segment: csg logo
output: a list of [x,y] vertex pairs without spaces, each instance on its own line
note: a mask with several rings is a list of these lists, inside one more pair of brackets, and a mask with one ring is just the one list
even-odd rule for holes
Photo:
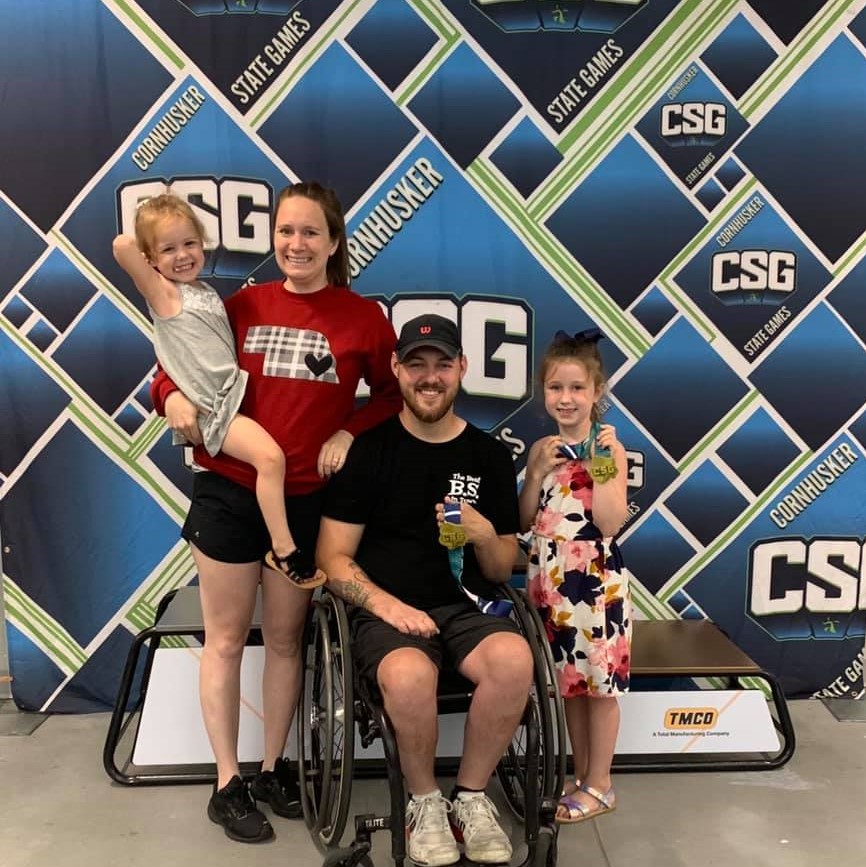
[[176,0],[179,4],[196,16],[203,16],[233,14],[252,14],[257,13],[277,15],[287,15],[301,0]]
[[621,27],[647,4],[648,0],[566,0],[555,2],[548,0],[472,0],[471,5],[504,32],[559,31],[590,31],[598,33],[613,33]]
[[724,103],[706,102],[688,102],[680,103],[674,102],[661,106],[660,135],[673,146],[694,145],[707,145],[715,143],[725,135],[727,128],[727,107]]
[[805,612],[818,615],[851,613],[857,610],[866,611],[866,559],[863,540],[854,538],[815,537],[809,540],[798,538],[784,538],[759,541],[751,547],[748,580],[750,614],[756,618]]
[[117,222],[120,232],[134,234],[135,212],[140,203],[152,196],[170,192],[188,201],[204,226],[209,254],[201,276],[244,277],[271,253],[271,213],[274,194],[270,185],[265,181],[243,178],[185,177],[171,180],[154,179],[130,182],[121,186],[116,194]]
[[664,720],[664,728],[668,730],[710,730],[716,726],[719,716],[718,709],[705,707],[703,708],[670,708],[665,711]]
[[797,255],[791,251],[753,249],[739,251],[731,250],[715,253],[711,261],[711,292],[724,304],[780,304],[797,289]]

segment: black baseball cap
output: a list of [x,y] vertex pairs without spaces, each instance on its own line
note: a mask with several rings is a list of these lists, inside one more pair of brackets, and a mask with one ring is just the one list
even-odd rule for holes
[[462,353],[457,327],[454,322],[442,316],[434,314],[426,314],[414,318],[405,323],[400,333],[396,346],[396,352],[398,361],[402,362],[410,352],[423,347],[430,347],[440,350],[449,358],[454,358]]

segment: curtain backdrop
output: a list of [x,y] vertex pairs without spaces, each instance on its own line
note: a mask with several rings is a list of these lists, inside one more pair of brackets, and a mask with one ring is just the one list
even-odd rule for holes
[[154,366],[150,322],[131,283],[111,258],[111,238],[130,226],[137,201],[169,186],[195,204],[214,242],[203,275],[225,296],[245,282],[275,277],[268,217],[276,192],[289,181],[317,179],[336,188],[348,212],[354,289],[380,300],[396,327],[420,311],[438,310],[458,322],[470,364],[459,410],[508,445],[521,472],[529,443],[551,431],[533,375],[554,331],[600,326],[611,385],[607,417],[628,449],[630,519],[620,537],[639,617],[711,618],[793,694],[853,695],[862,688],[866,566],[864,560],[866,401],[866,13],[861,0],[271,0],[32,0],[1,5],[0,20],[0,532],[14,698],[26,710],[101,710],[111,703],[126,650],[165,592],[195,579],[195,569],[179,534],[192,478],[147,397]]

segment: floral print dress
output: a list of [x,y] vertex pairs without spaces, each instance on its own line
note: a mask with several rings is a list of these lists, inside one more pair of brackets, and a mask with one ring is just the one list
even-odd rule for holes
[[570,461],[553,470],[543,481],[539,507],[531,533],[527,580],[528,596],[541,615],[552,651],[563,698],[587,695],[616,695],[628,691],[630,672],[631,613],[627,573],[623,569],[619,550],[612,538],[603,538],[593,523],[591,510],[593,481],[581,461]]

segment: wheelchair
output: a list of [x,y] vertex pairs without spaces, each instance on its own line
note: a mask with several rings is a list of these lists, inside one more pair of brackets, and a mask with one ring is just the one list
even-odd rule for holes
[[[406,797],[396,739],[378,694],[354,670],[346,608],[342,600],[326,591],[314,601],[307,627],[298,724],[298,768],[303,815],[315,843],[325,853],[323,867],[371,867],[371,834],[379,830],[391,830],[391,857],[398,867],[402,867],[406,858],[405,823]],[[541,620],[522,592],[503,584],[502,592],[513,604],[512,617],[533,652],[534,679],[521,722],[495,771],[509,807],[525,829],[526,856],[519,867],[555,867],[557,850],[556,807],[564,783],[567,749],[562,701],[556,683],[552,657]],[[356,735],[365,748],[381,737],[390,793],[390,814],[384,815],[363,814],[354,816],[354,838],[349,846],[340,848],[348,817],[353,777],[358,775],[354,760]],[[440,714],[468,711],[473,685],[456,671],[442,670],[436,702]]]

